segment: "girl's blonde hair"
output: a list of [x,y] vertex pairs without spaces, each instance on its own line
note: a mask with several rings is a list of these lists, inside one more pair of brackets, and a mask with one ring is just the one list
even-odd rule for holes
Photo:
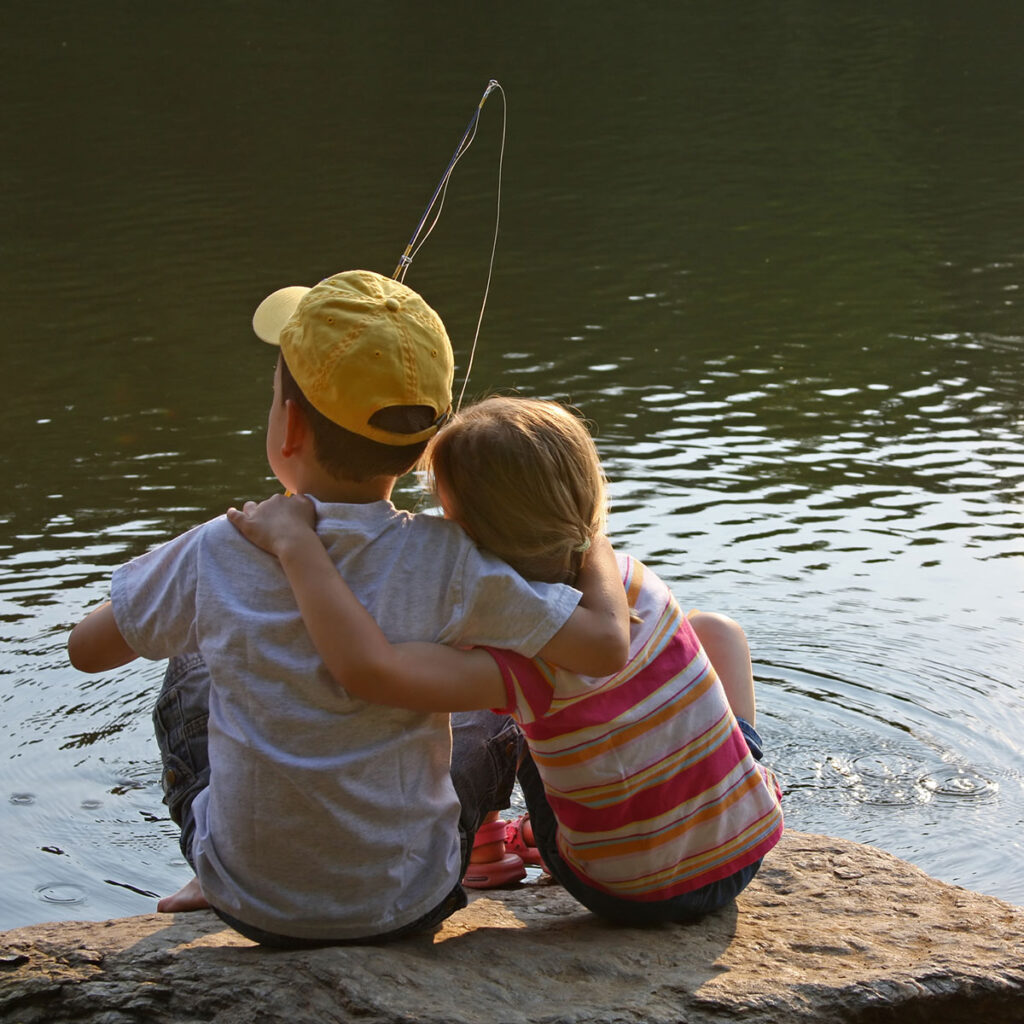
[[604,527],[606,509],[605,480],[594,442],[581,419],[556,402],[498,396],[488,398],[462,411],[431,440],[423,460],[437,490],[455,507],[448,509],[480,546],[501,557],[526,579],[551,582],[574,582],[591,539]]

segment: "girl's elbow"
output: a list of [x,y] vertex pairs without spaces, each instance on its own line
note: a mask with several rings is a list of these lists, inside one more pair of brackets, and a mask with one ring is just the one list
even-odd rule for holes
[[592,663],[588,668],[588,674],[595,676],[608,676],[616,674],[627,664],[629,653],[629,643],[627,638],[616,632],[603,639],[600,643],[593,645],[589,658]]
[[376,703],[380,703],[380,695],[388,690],[389,674],[381,664],[372,660],[359,662],[343,659],[329,668],[332,677],[338,686],[354,697]]

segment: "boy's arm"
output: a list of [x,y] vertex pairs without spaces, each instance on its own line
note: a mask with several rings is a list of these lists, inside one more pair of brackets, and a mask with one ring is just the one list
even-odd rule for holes
[[75,668],[88,673],[98,673],[124,665],[138,656],[124,639],[116,623],[110,601],[93,610],[73,628],[68,641],[68,652],[71,663]]
[[230,508],[227,519],[249,540],[278,558],[293,590],[303,620],[318,653],[337,683],[354,696],[376,703],[422,711],[452,711],[502,707],[507,701],[502,675],[495,661],[483,650],[462,650],[435,643],[392,644],[337,571],[314,529],[315,509],[307,499],[297,496],[276,495],[261,504],[247,503],[242,511]]
[[539,652],[541,656],[552,663],[575,673],[597,677],[611,675],[623,668],[629,657],[629,610],[623,583],[610,541],[602,533],[593,540],[584,560],[576,585],[583,593],[580,603],[565,624]]

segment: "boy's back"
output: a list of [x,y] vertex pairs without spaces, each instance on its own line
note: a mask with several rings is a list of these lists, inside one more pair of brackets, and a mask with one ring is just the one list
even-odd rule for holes
[[[458,803],[449,777],[450,729],[447,716],[384,708],[350,698],[331,679],[308,639],[291,590],[277,560],[248,543],[224,518],[207,523],[115,572],[112,589],[113,611],[125,640],[141,655],[155,659],[192,651],[202,656],[210,675],[209,736],[210,784],[192,804],[197,828],[191,854],[205,896],[214,906],[258,929],[305,938],[365,937],[403,927],[437,904],[459,881]],[[531,655],[551,637],[575,606],[577,595],[563,588],[527,585],[502,563],[480,553],[460,528],[442,518],[398,512],[387,500],[363,504],[318,504],[318,531],[337,567],[392,640],[436,640],[510,647]]]

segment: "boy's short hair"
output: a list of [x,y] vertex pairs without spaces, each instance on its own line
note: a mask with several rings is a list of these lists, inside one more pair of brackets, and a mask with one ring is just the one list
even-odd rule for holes
[[450,342],[441,318],[417,293],[400,282],[369,271],[353,270],[329,277],[312,288],[290,287],[276,291],[261,302],[252,319],[255,332],[263,341],[280,346],[284,363],[308,406],[330,424],[377,445],[404,449],[424,444],[450,415],[454,361]]
[[[354,482],[364,482],[379,476],[400,477],[414,467],[428,444],[428,440],[401,446],[376,442],[354,433],[335,423],[314,407],[297,383],[282,354],[280,361],[281,401],[294,400],[304,412],[312,434],[315,454],[320,465],[334,477]],[[434,410],[427,406],[392,406],[379,411],[373,418],[384,430],[411,435],[421,434],[435,417]]]

